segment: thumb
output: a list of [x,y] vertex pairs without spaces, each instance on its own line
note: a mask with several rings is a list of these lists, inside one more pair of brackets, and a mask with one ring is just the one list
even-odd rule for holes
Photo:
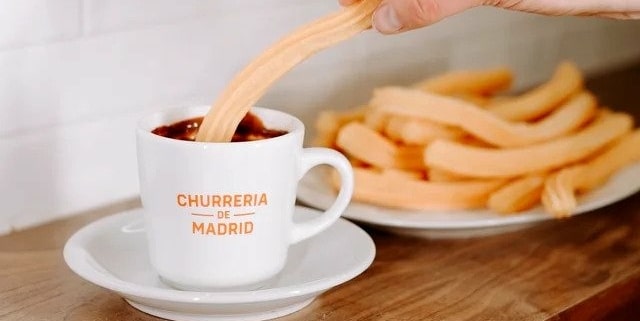
[[373,25],[375,29],[384,34],[391,34],[410,30],[429,25],[434,23],[444,18],[484,3],[482,0],[384,0],[375,13],[373,17]]

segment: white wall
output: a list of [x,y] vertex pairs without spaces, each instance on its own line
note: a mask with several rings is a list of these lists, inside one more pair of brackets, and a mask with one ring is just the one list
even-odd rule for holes
[[[97,206],[135,196],[138,190],[133,129],[139,115],[154,110],[177,106],[210,103],[234,73],[265,47],[296,26],[337,8],[336,0],[136,0],[0,0],[0,233],[21,228]],[[590,73],[640,59],[640,22],[604,20],[589,18],[550,18],[481,7],[427,29],[389,38],[369,32],[318,55],[286,76],[262,99],[261,104],[294,113],[309,124],[320,108],[344,108],[365,101],[372,87],[391,83],[404,84],[445,70],[508,64],[519,74],[517,85],[521,88],[546,78],[560,59],[572,59]]]

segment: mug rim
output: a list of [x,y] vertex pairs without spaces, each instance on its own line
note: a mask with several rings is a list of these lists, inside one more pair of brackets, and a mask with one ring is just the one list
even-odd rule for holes
[[[209,108],[212,106],[206,105],[194,105],[185,107],[177,107],[169,108],[153,112],[142,117],[138,121],[136,127],[137,134],[145,136],[162,143],[176,144],[186,146],[190,145],[197,146],[243,146],[261,144],[283,140],[295,135],[300,134],[304,135],[305,124],[296,117],[288,113],[274,109],[265,107],[253,106],[250,111],[253,112],[257,111],[257,114],[265,113],[274,114],[281,117],[289,118],[293,124],[294,129],[288,130],[286,134],[275,137],[251,141],[231,142],[207,142],[189,141],[170,138],[152,133],[152,130],[161,125],[153,125],[151,129],[146,125],[155,118],[174,112],[186,111]],[[184,116],[187,117],[201,117],[206,115],[207,109],[201,116]]]

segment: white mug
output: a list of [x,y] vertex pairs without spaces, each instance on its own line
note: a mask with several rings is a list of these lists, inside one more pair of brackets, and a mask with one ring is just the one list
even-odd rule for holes
[[[202,106],[164,111],[148,116],[139,122],[137,133],[138,167],[146,233],[152,266],[165,282],[179,289],[204,290],[255,288],[278,274],[284,267],[289,246],[323,231],[336,221],[349,203],[353,190],[353,175],[351,165],[342,154],[327,148],[303,148],[304,126],[300,120],[283,112],[258,107],[251,109],[264,123],[266,128],[288,131],[282,136],[256,141],[225,143],[210,143],[183,141],[160,136],[150,132],[155,128],[188,119],[203,116],[210,106]],[[303,223],[292,223],[298,181],[310,168],[326,163],[336,168],[341,178],[341,187],[335,202],[323,215]]]

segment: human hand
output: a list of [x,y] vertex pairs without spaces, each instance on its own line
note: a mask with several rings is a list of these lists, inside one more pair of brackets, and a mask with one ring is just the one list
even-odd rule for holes
[[[452,15],[477,6],[491,6],[513,10],[550,15],[596,16],[623,19],[640,19],[640,0],[594,0],[572,1],[542,0],[384,0],[374,14],[373,19],[373,27],[383,34],[392,34],[406,31],[430,25]],[[339,0],[340,4],[346,6],[354,3],[360,0]]]

